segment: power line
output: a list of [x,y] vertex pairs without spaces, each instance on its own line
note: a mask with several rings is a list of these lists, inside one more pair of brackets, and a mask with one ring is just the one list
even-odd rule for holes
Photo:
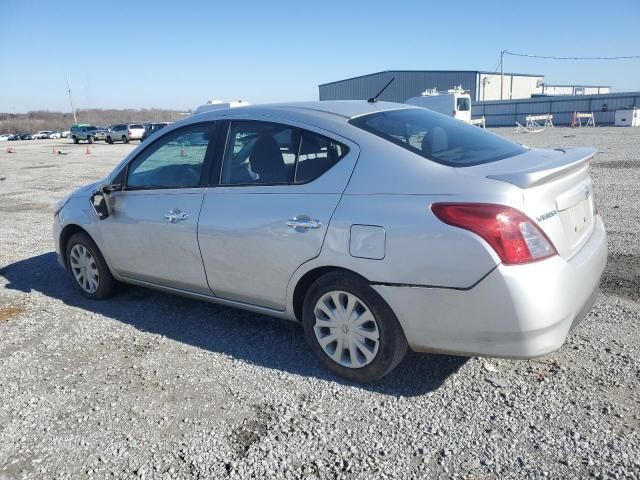
[[554,56],[534,55],[512,52],[504,50],[504,53],[512,56],[516,56],[532,58],[548,59],[559,60],[611,60],[634,59],[640,59],[640,55],[622,56],[600,57],[568,57]]

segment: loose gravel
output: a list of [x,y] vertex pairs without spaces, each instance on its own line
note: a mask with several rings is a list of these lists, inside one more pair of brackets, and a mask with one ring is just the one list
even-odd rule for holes
[[[640,393],[637,385],[640,378],[640,129],[608,128],[584,129],[554,128],[538,134],[518,134],[507,128],[495,131],[534,147],[591,145],[601,150],[592,165],[596,203],[609,233],[609,263],[602,284],[603,292],[590,315],[559,352],[532,361],[516,361],[410,353],[396,371],[378,383],[364,386],[349,384],[324,372],[312,356],[297,324],[129,286],[109,302],[92,302],[77,293],[52,253],[51,224],[52,205],[75,187],[105,175],[134,145],[94,145],[91,152],[63,140],[1,143],[0,160],[0,478],[357,478],[527,479],[550,478],[640,478]],[[17,153],[5,153],[10,145]]]

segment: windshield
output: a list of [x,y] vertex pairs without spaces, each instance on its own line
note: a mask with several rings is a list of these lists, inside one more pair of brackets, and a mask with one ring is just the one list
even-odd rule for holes
[[524,153],[527,149],[518,144],[504,138],[450,117],[422,108],[410,108],[369,114],[351,119],[350,123],[369,132],[394,143],[412,152],[438,163],[456,167],[470,166],[499,160]]
[[469,111],[471,107],[470,103],[470,98],[466,97],[458,97],[457,100],[457,110],[462,111]]

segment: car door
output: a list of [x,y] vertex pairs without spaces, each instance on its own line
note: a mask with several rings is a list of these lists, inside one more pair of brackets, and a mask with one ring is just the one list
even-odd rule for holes
[[328,225],[357,159],[357,146],[343,139],[339,141],[295,126],[269,122],[244,120],[230,122],[227,126],[228,136],[217,186],[209,188],[205,194],[198,229],[198,237],[209,285],[217,297],[281,310],[285,308],[287,284],[296,269],[305,262],[319,255]]
[[215,131],[215,122],[202,122],[176,129],[157,139],[130,161],[120,176],[124,179],[124,188],[109,195],[110,216],[100,224],[104,249],[111,268],[123,277],[188,291],[210,295],[197,240],[197,224],[203,198],[203,192],[209,176],[210,154],[213,150],[215,142],[211,140]]

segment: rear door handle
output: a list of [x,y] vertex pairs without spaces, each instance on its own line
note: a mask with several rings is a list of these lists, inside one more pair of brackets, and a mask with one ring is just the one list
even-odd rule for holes
[[187,213],[178,211],[171,210],[171,211],[165,214],[164,218],[168,220],[172,223],[175,223],[179,221],[186,220],[189,216]]
[[316,229],[321,227],[322,225],[319,220],[310,218],[306,216],[297,216],[291,219],[286,222],[287,226],[298,229]]

